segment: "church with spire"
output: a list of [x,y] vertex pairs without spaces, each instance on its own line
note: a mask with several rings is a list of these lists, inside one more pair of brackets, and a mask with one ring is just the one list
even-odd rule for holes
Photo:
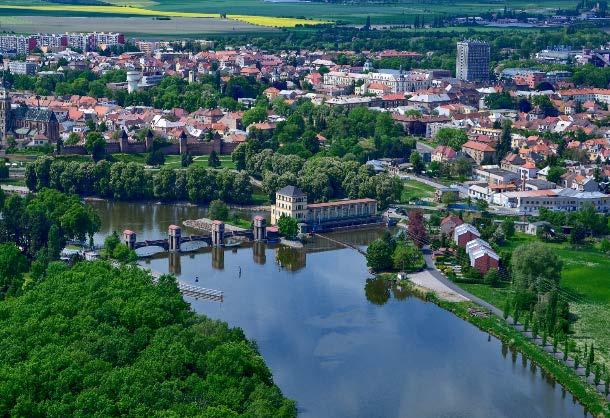
[[17,142],[26,145],[32,143],[46,143],[55,144],[60,140],[59,127],[59,123],[54,112],[48,109],[30,106],[23,104],[13,107],[8,84],[3,79],[0,83],[0,142],[5,145],[9,137],[13,137]]

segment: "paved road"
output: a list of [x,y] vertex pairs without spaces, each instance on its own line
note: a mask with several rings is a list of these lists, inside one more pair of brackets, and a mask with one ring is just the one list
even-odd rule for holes
[[503,317],[503,312],[496,307],[473,295],[460,287],[455,283],[450,280],[444,275],[436,269],[430,249],[427,246],[423,251],[428,271],[439,281],[455,292],[481,306],[487,309],[495,315],[499,317]]

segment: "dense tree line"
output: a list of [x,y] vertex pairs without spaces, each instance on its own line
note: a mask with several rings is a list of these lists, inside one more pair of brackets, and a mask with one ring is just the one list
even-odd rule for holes
[[[386,207],[389,203],[398,199],[402,190],[402,183],[398,178],[384,173],[376,175],[366,166],[353,161],[345,160],[334,157],[317,157],[306,160],[296,155],[286,155],[275,153],[269,149],[256,152],[245,152],[243,166],[249,174],[261,178],[263,190],[268,194],[270,200],[274,202],[276,190],[288,185],[297,185],[308,194],[308,199],[313,202],[345,197],[354,198],[368,197],[377,199],[380,207]],[[244,149],[250,146],[244,144]]]
[[[242,121],[245,127],[256,122],[264,121],[267,117],[267,110],[271,109],[276,113],[285,117],[284,121],[279,122],[273,132],[250,129],[249,138],[256,141],[260,148],[268,148],[283,154],[292,154],[307,158],[317,154],[340,157],[364,162],[372,158],[387,157],[407,157],[415,144],[412,138],[405,137],[402,127],[394,121],[389,113],[375,111],[362,106],[349,110],[338,107],[316,106],[308,100],[301,100],[295,105],[289,106],[280,98],[269,103],[260,99],[255,107],[246,111]],[[323,138],[321,146],[319,137]]]
[[[150,274],[136,267],[115,268],[105,262],[79,263],[72,268],[60,263],[51,263],[46,278],[21,296],[0,302],[0,399],[0,415],[8,416],[115,416],[296,417],[295,403],[282,396],[254,343],[247,342],[241,329],[231,329],[224,323],[195,315],[180,295],[173,276],[162,276],[155,285]],[[0,246],[0,267],[3,252]]]
[[538,219],[542,221],[546,221],[559,231],[563,226],[569,226],[575,228],[582,228],[586,235],[602,236],[607,234],[609,229],[609,221],[607,216],[598,213],[592,204],[585,204],[580,210],[573,212],[568,212],[552,211],[545,208],[540,208]]
[[7,295],[15,295],[21,292],[25,283],[23,273],[31,268],[29,280],[36,281],[41,278],[49,261],[58,259],[67,241],[71,239],[85,240],[88,236],[89,240],[99,228],[100,220],[91,207],[82,203],[77,196],[64,194],[54,190],[44,189],[37,194],[24,197],[17,195],[6,196],[0,190],[0,300]]
[[400,233],[394,236],[386,232],[383,236],[372,242],[367,248],[366,258],[368,267],[377,272],[381,272],[393,270],[397,270],[405,272],[413,272],[418,271],[425,267],[425,263],[419,243],[408,238],[408,234]]
[[251,202],[252,196],[252,187],[246,173],[237,173],[227,170],[216,170],[194,166],[184,169],[163,168],[155,172],[145,169],[141,164],[120,162],[113,163],[103,160],[96,163],[90,162],[68,162],[46,156],[38,159],[26,167],[26,183],[29,189],[34,191],[49,187],[63,192],[85,196],[95,196],[125,200],[158,199],[162,201],[188,200],[197,203],[207,203],[215,199],[220,199],[229,203],[244,204]]

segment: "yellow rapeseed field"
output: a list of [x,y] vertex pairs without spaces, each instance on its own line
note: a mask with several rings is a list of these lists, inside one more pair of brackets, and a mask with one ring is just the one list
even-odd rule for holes
[[327,22],[315,20],[309,20],[293,18],[276,17],[268,16],[240,15],[228,15],[227,17],[231,19],[237,20],[256,25],[272,27],[294,27],[297,25],[315,25],[325,23]]
[[[186,12],[162,11],[152,10],[138,7],[118,6],[102,6],[70,5],[59,4],[55,5],[32,5],[28,6],[12,5],[0,5],[0,9],[30,10],[35,11],[48,11],[80,13],[121,14],[128,15],[151,16],[176,17],[205,18],[219,18],[220,14]],[[256,25],[274,27],[294,27],[297,25],[315,25],[327,22],[292,18],[246,15],[228,15],[227,18],[244,22]]]

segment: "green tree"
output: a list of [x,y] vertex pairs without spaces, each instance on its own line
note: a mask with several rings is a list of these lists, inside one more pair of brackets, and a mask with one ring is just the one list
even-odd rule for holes
[[517,288],[539,292],[543,292],[558,285],[562,268],[562,263],[555,252],[547,246],[541,243],[535,242],[518,246],[513,252],[511,259],[511,267],[513,279]]
[[106,142],[103,136],[99,132],[92,131],[87,134],[85,141],[85,146],[87,150],[91,155],[94,161],[98,161],[104,157],[106,146]]
[[3,299],[8,295],[15,295],[20,291],[23,284],[23,273],[27,271],[28,265],[26,257],[22,253],[20,249],[13,243],[0,244],[0,298]]
[[508,239],[512,238],[515,234],[515,224],[513,220],[509,219],[505,219],[502,223],[502,229],[506,238]]
[[187,152],[188,153],[185,153],[181,154],[181,165],[183,168],[187,168],[192,164],[193,160],[193,158],[191,154]]
[[282,215],[277,222],[280,234],[288,238],[292,238],[296,237],[298,230],[298,225],[297,220],[293,218],[288,216]]
[[124,244],[120,243],[116,245],[112,253],[112,258],[122,263],[132,263],[137,261],[137,257],[136,253]]
[[221,162],[216,151],[213,150],[210,154],[208,158],[208,166],[212,168],[218,168],[221,166]]
[[76,145],[80,142],[81,138],[80,137],[77,133],[73,132],[71,132],[68,137],[64,143],[66,145],[67,145],[71,146]]
[[111,258],[113,254],[115,249],[121,242],[118,233],[114,230],[113,233],[107,236],[104,241],[104,245],[102,251],[102,256],[107,258]]
[[421,174],[421,173],[425,168],[425,166],[422,159],[420,154],[416,151],[413,151],[410,156],[409,161],[411,163],[413,170],[416,174]]
[[153,175],[153,193],[154,197],[163,201],[173,201],[176,197],[176,174],[175,170],[167,167],[162,167],[158,172]]
[[267,119],[267,112],[266,108],[257,106],[246,111],[242,117],[242,126],[247,127],[253,123],[261,122]]
[[507,92],[500,93],[491,93],[485,97],[485,103],[488,108],[493,109],[513,109],[515,105],[512,96]]
[[226,221],[229,217],[229,209],[226,203],[221,200],[214,200],[210,202],[208,211],[208,215],[209,219]]
[[557,166],[551,166],[549,169],[548,175],[547,176],[547,180],[554,183],[559,184],[561,183],[561,176],[565,173],[565,169],[561,167]]
[[9,177],[9,168],[5,161],[0,161],[0,179],[8,179]]
[[204,168],[195,166],[192,166],[187,169],[187,192],[190,201],[197,203],[205,203],[209,202],[213,199],[216,186],[215,176],[211,172]]
[[442,128],[438,130],[436,135],[436,139],[439,144],[448,146],[452,148],[457,151],[461,150],[463,144],[468,141],[468,137],[466,133],[463,129],[453,128]]
[[393,250],[389,244],[385,241],[380,239],[377,239],[368,246],[366,254],[367,264],[368,267],[377,272],[388,270],[392,268],[392,256]]
[[58,260],[60,256],[61,251],[63,247],[61,240],[61,237],[59,227],[54,223],[49,229],[48,238],[47,251],[48,257],[52,260]]
[[146,164],[152,166],[159,166],[164,164],[165,162],[165,156],[161,150],[157,149],[158,150],[153,150],[150,152],[146,154]]
[[582,244],[586,237],[587,232],[585,228],[582,224],[579,223],[574,226],[570,232],[570,243],[577,245]]
[[492,268],[487,271],[484,276],[484,283],[488,285],[494,287],[498,286],[500,282],[500,276],[498,270],[494,268]]
[[401,244],[396,246],[392,254],[392,262],[394,269],[409,272],[417,271],[423,268],[425,264],[421,250],[413,245]]
[[[224,323],[195,315],[177,289],[175,278],[167,275],[158,278],[156,285],[151,286],[152,278],[149,273],[137,268],[123,267],[116,268],[105,262],[77,263],[72,269],[61,263],[49,263],[45,279],[20,296],[2,302],[0,369],[11,388],[3,392],[1,410],[4,415],[30,415],[34,410],[42,416],[50,416],[59,411],[62,416],[89,415],[131,415],[135,410],[144,415],[222,417],[242,416],[296,418],[296,404],[282,396],[254,343],[248,342],[240,329],[231,329]],[[53,385],[31,385],[42,376]]]

